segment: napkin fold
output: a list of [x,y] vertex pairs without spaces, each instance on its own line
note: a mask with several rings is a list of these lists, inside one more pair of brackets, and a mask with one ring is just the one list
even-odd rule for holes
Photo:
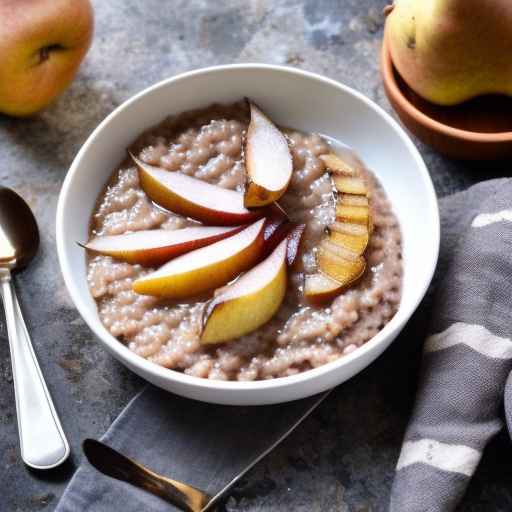
[[[319,404],[326,394],[278,405],[245,407],[227,406],[208,404],[182,398],[149,385],[129,403],[102,438],[105,443],[160,474],[196,487],[214,496],[258,458],[277,443],[314,408]],[[74,475],[57,507],[56,512],[170,512],[180,510],[161,499],[131,485],[102,475],[85,460]]]
[[391,494],[390,512],[448,512],[454,510],[464,493],[488,442],[503,427],[502,408],[505,403],[509,431],[512,430],[512,287],[512,179],[484,182],[442,201],[443,236],[440,266],[437,275],[437,291],[434,298],[430,332],[423,348],[422,370],[414,408],[403,442]]

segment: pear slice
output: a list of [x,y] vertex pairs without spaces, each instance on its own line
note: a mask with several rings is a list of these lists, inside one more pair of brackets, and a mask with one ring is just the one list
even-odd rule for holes
[[334,174],[332,178],[336,189],[338,193],[336,203],[336,221],[325,229],[328,236],[320,242],[317,253],[317,262],[320,273],[305,276],[304,294],[309,300],[320,302],[332,298],[359,279],[363,274],[366,268],[366,261],[363,256],[369,242],[371,219],[368,192],[364,179],[350,166],[335,154],[333,153],[320,157]]
[[336,219],[341,222],[355,223],[358,224],[368,225],[369,217],[369,210],[368,206],[357,206],[345,205],[339,201],[338,201],[336,205]]
[[350,206],[369,207],[369,200],[367,196],[361,195],[347,194],[343,193],[338,198],[339,203],[345,205]]
[[317,259],[319,268],[322,272],[339,283],[341,286],[345,287],[351,284],[361,277],[365,270],[366,266],[366,262],[364,258],[360,256],[355,259],[346,259],[325,248],[325,246],[320,246],[318,249]]
[[331,229],[329,236],[329,241],[333,244],[340,246],[360,256],[364,253],[368,245],[369,239],[369,235],[368,230],[362,234],[347,234],[347,233],[332,231]]
[[365,183],[363,179],[359,177],[354,177],[340,176],[334,175],[333,179],[335,186],[338,192],[343,193],[357,195],[363,195],[363,196],[367,194],[367,188]]
[[304,296],[310,301],[316,303],[322,303],[335,297],[343,290],[344,286],[322,273],[317,273],[313,274],[309,274],[305,276],[304,285]]
[[334,232],[347,234],[357,236],[361,236],[368,235],[369,231],[368,226],[360,224],[345,222],[336,221],[327,227],[330,232]]
[[163,207],[178,214],[198,220],[206,224],[214,225],[229,226],[244,224],[255,220],[265,214],[261,210],[251,211],[245,208],[243,204],[243,194],[234,190],[226,189],[186,175],[178,172],[172,172],[150,165],[131,155],[139,170],[139,176],[142,187],[151,200]]
[[269,321],[277,311],[283,302],[286,291],[286,263],[287,241],[283,240],[265,260],[242,276],[232,284],[219,291],[206,307],[203,314],[203,326],[200,339],[202,344],[211,344],[229,341],[254,331]]
[[291,179],[293,167],[291,155],[286,138],[265,114],[254,104],[250,103],[251,118],[247,133],[244,149],[245,163],[247,178],[244,199],[244,206],[250,208],[266,206],[278,200],[285,192]]
[[174,259],[156,271],[137,280],[133,284],[133,289],[136,293],[176,299],[187,298],[226,284],[242,272],[250,268],[261,258],[264,243],[263,230],[265,219],[261,219],[233,236],[185,254]]
[[173,258],[190,251],[210,244],[238,233],[244,227],[217,227],[200,226],[173,230],[166,230],[160,229],[139,231],[120,235],[96,237],[83,246],[87,250],[97,253],[111,256],[129,263],[150,266],[156,266],[161,265]]
[[356,171],[336,154],[334,153],[329,153],[320,156],[319,158],[325,163],[326,167],[334,173],[338,174],[342,174],[348,176],[356,176]]
[[341,258],[351,261],[358,261],[360,256],[360,255],[356,253],[342,245],[334,243],[328,238],[324,238],[321,242],[319,247],[340,257]]

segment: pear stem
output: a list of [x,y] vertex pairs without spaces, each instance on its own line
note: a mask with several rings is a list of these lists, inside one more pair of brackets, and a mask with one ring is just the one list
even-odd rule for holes
[[390,5],[386,5],[383,10],[383,15],[387,17],[394,9],[395,5],[394,3]]

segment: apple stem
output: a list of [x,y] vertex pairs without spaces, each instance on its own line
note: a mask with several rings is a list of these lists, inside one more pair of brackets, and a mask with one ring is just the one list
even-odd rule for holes
[[39,55],[40,63],[42,63],[47,60],[49,59],[51,53],[55,51],[63,50],[63,46],[59,44],[52,44],[41,48],[39,51]]

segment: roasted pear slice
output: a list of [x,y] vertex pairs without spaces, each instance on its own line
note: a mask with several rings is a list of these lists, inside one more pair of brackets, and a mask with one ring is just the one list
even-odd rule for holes
[[329,241],[333,244],[340,246],[360,256],[364,253],[367,247],[369,240],[369,235],[368,230],[361,234],[351,234],[330,230],[329,237]]
[[368,226],[360,224],[336,221],[330,225],[329,224],[328,230],[331,232],[343,233],[357,236],[361,236],[368,235],[369,230]]
[[336,296],[343,290],[344,286],[324,274],[319,272],[320,273],[310,274],[305,276],[304,285],[304,296],[313,303],[321,303],[334,298]]
[[325,164],[333,173],[332,179],[337,192],[336,205],[336,221],[326,229],[327,236],[320,242],[317,253],[317,261],[319,272],[311,275],[306,275],[304,285],[304,295],[313,302],[331,299],[360,278],[366,269],[366,261],[363,256],[369,242],[370,230],[372,225],[367,187],[364,180],[357,171],[332,152],[321,157]]
[[356,261],[359,259],[360,255],[342,245],[333,243],[329,238],[324,238],[321,242],[319,247],[326,251],[331,252],[340,257],[347,260],[352,261]]
[[369,210],[368,206],[352,206],[343,204],[338,201],[336,205],[336,219],[341,222],[355,223],[359,224],[368,225],[369,217]]
[[247,174],[244,198],[244,207],[249,208],[266,206],[278,200],[285,193],[291,178],[293,169],[292,158],[287,141],[283,134],[261,110],[251,102],[250,109],[251,118],[246,137],[244,148],[245,165]]
[[352,194],[360,196],[365,196],[367,192],[365,183],[363,179],[358,177],[346,176],[333,176],[334,185],[337,191],[346,194]]
[[329,153],[320,156],[319,158],[323,161],[328,169],[334,173],[339,174],[350,176],[356,176],[356,171],[350,165],[340,158],[337,154],[333,153]]
[[366,266],[366,262],[364,258],[359,256],[354,259],[346,259],[325,248],[325,246],[319,246],[317,256],[318,265],[321,271],[328,276],[338,282],[341,286],[345,287],[351,284],[361,277],[365,270]]
[[220,290],[205,308],[203,315],[203,325],[200,339],[202,344],[209,344],[229,341],[254,331],[271,319],[282,304],[286,291],[287,272],[286,268],[287,240],[283,240],[265,260],[247,272],[232,284]]
[[363,206],[369,207],[369,201],[367,196],[350,194],[340,194],[337,201],[341,204],[349,206],[354,206],[365,207]]

